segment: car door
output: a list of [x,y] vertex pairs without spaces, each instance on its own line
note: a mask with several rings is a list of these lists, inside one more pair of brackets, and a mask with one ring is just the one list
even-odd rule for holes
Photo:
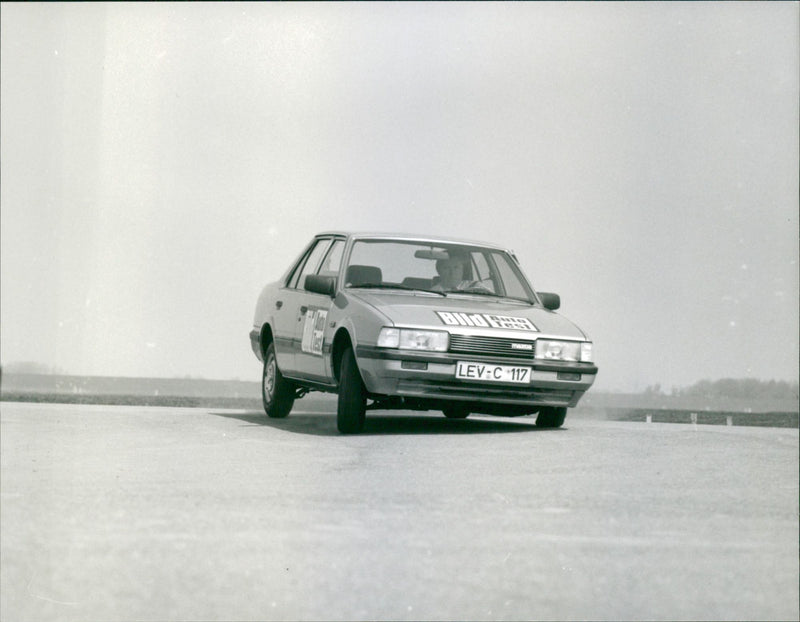
[[[306,292],[300,310],[301,318],[298,323],[296,339],[301,343],[296,355],[296,370],[299,377],[319,382],[329,381],[330,371],[326,359],[330,345],[332,332],[328,318],[333,301],[328,295]],[[307,273],[334,277],[338,275],[345,243],[344,238],[335,238],[326,253],[316,272]],[[305,275],[300,282],[304,283]]]
[[274,319],[274,331],[276,354],[279,368],[284,375],[295,378],[298,372],[297,355],[301,346],[300,333],[308,306],[309,298],[315,296],[301,287],[306,274],[315,272],[331,244],[332,238],[318,238],[310,247],[297,264],[293,272],[280,292],[275,304]]

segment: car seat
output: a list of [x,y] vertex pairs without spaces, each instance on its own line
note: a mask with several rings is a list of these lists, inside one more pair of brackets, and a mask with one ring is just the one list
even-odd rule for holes
[[432,285],[432,279],[415,277],[407,277],[402,280],[402,285],[413,288],[422,289],[430,289]]

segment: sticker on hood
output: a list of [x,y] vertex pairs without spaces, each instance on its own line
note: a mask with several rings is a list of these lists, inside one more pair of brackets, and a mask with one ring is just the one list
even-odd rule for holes
[[434,311],[444,324],[450,326],[463,326],[493,328],[527,331],[538,331],[535,325],[527,318],[490,314],[476,313],[472,314],[460,312],[442,311]]

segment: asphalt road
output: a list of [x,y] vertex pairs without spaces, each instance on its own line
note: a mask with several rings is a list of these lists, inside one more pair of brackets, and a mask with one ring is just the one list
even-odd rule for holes
[[466,619],[649,619],[798,619],[798,430],[617,422],[589,418],[575,410],[561,430],[539,431],[530,419],[475,417],[455,422],[433,414],[371,412],[363,435],[340,436],[333,415],[310,412],[329,403],[302,400],[288,419],[274,422],[253,411],[1,403],[0,412],[2,467],[0,474],[0,620],[45,620]]

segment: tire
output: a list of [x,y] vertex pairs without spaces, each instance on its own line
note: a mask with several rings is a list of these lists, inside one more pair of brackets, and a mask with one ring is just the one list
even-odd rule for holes
[[540,410],[536,420],[537,427],[544,428],[558,428],[562,426],[566,417],[567,409],[566,407],[542,407]]
[[442,409],[443,414],[449,419],[464,419],[469,416],[470,412],[467,408],[461,405],[455,404],[449,404]]
[[340,433],[349,434],[361,432],[365,424],[366,401],[366,390],[359,372],[352,348],[348,348],[342,356],[337,409],[337,426]]
[[265,412],[270,418],[284,418],[290,414],[295,398],[295,388],[292,383],[284,378],[278,368],[277,361],[274,349],[274,344],[270,343],[265,353],[261,387],[262,387],[262,400]]

